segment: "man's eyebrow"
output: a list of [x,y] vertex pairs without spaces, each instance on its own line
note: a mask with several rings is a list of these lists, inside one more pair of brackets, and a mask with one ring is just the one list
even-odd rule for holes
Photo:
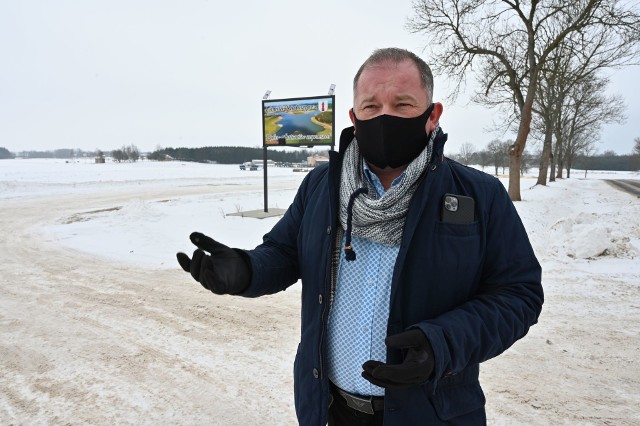
[[370,102],[374,102],[375,100],[375,95],[373,95],[368,97],[367,97],[363,99],[359,102],[361,104]]
[[400,94],[395,97],[396,100],[411,100],[415,101],[416,99],[416,97],[411,94]]

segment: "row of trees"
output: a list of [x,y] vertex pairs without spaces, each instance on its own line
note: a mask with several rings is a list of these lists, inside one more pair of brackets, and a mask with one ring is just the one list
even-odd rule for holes
[[538,183],[545,184],[549,165],[563,169],[567,152],[578,152],[580,142],[596,138],[603,123],[622,120],[624,107],[619,97],[605,96],[604,91],[609,81],[603,75],[604,70],[631,64],[640,56],[640,16],[637,3],[613,0],[442,0],[435,2],[428,0],[414,0],[415,17],[408,22],[409,31],[425,34],[432,54],[434,70],[455,80],[457,84],[452,97],[456,95],[472,69],[480,87],[472,101],[495,108],[503,113],[502,128],[517,131],[516,139],[509,148],[509,194],[514,201],[520,200],[520,166],[528,139],[532,130],[544,141]]
[[[509,165],[509,150],[513,143],[511,140],[503,141],[496,139],[489,143],[485,149],[477,151],[474,145],[470,143],[466,143],[461,146],[458,154],[451,155],[451,158],[466,165],[481,165],[483,172],[487,166],[493,166],[495,176],[500,173],[504,174]],[[526,151],[523,154],[520,169],[520,175],[527,173],[535,161],[535,156]]]
[[[222,146],[218,147],[188,148],[158,148],[146,157],[150,160],[164,160],[168,158],[198,162],[214,162],[222,164],[237,164],[263,157],[263,150],[259,148],[233,147]],[[142,157],[138,148],[132,144],[106,153],[101,150],[91,151],[86,151],[70,149],[58,149],[50,151],[22,151],[19,156],[25,158],[48,158],[69,159],[87,157],[94,157],[102,159],[108,154],[117,162],[136,162]],[[313,153],[309,150],[303,149],[297,149],[293,151],[284,151],[268,150],[268,158],[276,162],[287,163],[302,163]],[[0,159],[9,159],[17,156],[5,148],[0,147]]]
[[[179,160],[201,162],[215,162],[221,164],[238,164],[255,159],[259,159],[263,158],[263,148],[233,147],[221,146],[215,147],[192,148],[169,148],[159,149],[148,155],[148,159],[153,160],[164,160],[168,157]],[[301,149],[297,149],[294,151],[287,151],[267,150],[267,158],[275,162],[284,163],[301,163],[307,160],[308,156],[312,155],[311,150]]]
[[[464,143],[457,154],[449,155],[455,160],[467,165],[480,165],[483,171],[487,166],[493,166],[495,175],[500,173],[504,174],[506,169],[509,165],[509,150],[514,141],[501,141],[496,139],[490,142],[485,149],[477,150],[472,143]],[[636,138],[634,152],[628,155],[619,155],[612,151],[606,151],[602,154],[582,153],[571,157],[570,163],[575,168],[583,170],[608,170],[621,171],[640,170],[640,138]],[[540,152],[532,154],[525,150],[522,156],[520,175],[528,172],[530,168],[534,166],[541,156]],[[567,167],[567,177],[570,177],[571,168]]]
[[0,147],[0,159],[10,159],[15,158],[15,155],[5,148],[4,147]]
[[34,150],[28,151],[22,151],[16,154],[23,158],[46,158],[69,159],[87,157],[93,156],[95,152],[91,151],[88,152],[78,149],[63,148],[65,149],[59,149],[43,151],[38,151]]
[[[105,155],[103,151],[99,150],[93,151],[84,151],[77,149],[58,149],[50,151],[24,151],[18,154],[23,158],[49,158],[68,159],[90,157],[104,158]],[[134,144],[129,146],[124,146],[120,149],[112,151],[110,153],[114,160],[118,162],[127,161],[132,161],[134,162],[140,159],[141,155],[138,149]],[[16,158],[15,154],[0,146],[0,159]]]
[[[640,155],[635,154],[623,155],[618,155],[612,152],[604,152],[603,154],[593,155],[594,156],[581,155],[577,156],[573,162],[575,169],[588,170],[606,170],[617,171],[640,170]],[[570,177],[570,172],[568,172],[567,177]]]
[[[43,151],[38,151],[34,150],[17,152],[17,156],[24,158],[50,158],[63,159],[86,158],[94,157],[103,158],[105,154],[102,150],[90,151],[86,151],[79,149],[71,149],[67,148],[65,149],[59,149]],[[129,149],[129,152],[135,151],[138,155],[136,159],[140,157],[138,150],[132,145],[126,148],[124,147],[120,150],[111,151],[111,154],[115,157],[120,151],[125,152]],[[10,153],[6,149],[4,150],[12,156],[6,158],[15,158],[16,154]],[[2,148],[0,148],[0,158],[2,158]],[[125,161],[128,158],[124,158]]]

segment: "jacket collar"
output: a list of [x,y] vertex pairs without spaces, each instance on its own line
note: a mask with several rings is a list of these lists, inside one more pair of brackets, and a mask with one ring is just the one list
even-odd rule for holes
[[340,137],[339,143],[339,147],[338,151],[342,156],[346,150],[347,146],[352,142],[354,138],[355,128],[356,127],[352,126],[342,130]]

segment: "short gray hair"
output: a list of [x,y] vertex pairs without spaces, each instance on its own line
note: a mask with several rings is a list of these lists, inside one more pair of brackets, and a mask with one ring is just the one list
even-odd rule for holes
[[361,66],[354,77],[353,84],[353,89],[354,99],[356,94],[358,81],[362,73],[367,67],[387,62],[391,62],[397,64],[406,60],[412,61],[416,66],[419,72],[422,85],[427,93],[427,97],[431,103],[432,101],[434,83],[432,71],[425,61],[413,53],[405,49],[395,48],[382,48],[374,51]]

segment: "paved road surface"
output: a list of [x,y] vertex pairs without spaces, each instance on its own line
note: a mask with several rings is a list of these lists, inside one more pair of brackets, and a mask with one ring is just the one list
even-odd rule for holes
[[617,189],[627,192],[640,198],[640,180],[633,179],[622,179],[618,180],[607,180],[608,183]]

